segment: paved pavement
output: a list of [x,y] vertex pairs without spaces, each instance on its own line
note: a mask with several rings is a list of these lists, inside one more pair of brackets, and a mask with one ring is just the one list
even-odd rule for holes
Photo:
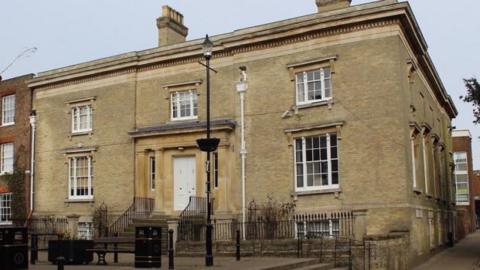
[[447,249],[431,258],[430,260],[419,266],[413,270],[480,270],[480,230],[474,233],[469,235],[455,246],[455,247]]
[[[206,268],[204,265],[204,257],[184,258],[180,257],[175,259],[175,270],[187,270],[191,269],[200,270],[204,269],[215,270],[251,270],[274,269],[283,266],[310,261],[312,259],[282,258],[268,258],[246,257],[242,258],[240,262],[236,262],[235,258],[227,257],[215,257],[215,263],[214,267]],[[108,264],[107,266],[96,266],[96,254],[93,262],[89,265],[72,266],[66,265],[65,270],[84,270],[117,269],[122,270],[135,269],[133,266],[134,259],[132,254],[119,254],[119,264],[113,264],[113,255],[108,254],[106,259]],[[43,252],[39,254],[39,263],[30,266],[29,270],[53,270],[57,269],[56,265],[48,263],[46,253]],[[162,269],[168,269],[168,260],[165,256],[162,261]],[[282,268],[285,269],[291,269],[295,267]]]

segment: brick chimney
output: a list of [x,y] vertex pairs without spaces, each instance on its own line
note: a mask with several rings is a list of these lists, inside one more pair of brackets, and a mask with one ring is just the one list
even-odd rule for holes
[[340,9],[346,8],[350,6],[352,0],[316,0],[316,4],[318,8],[318,13],[325,12]]
[[162,46],[170,45],[185,42],[188,34],[188,28],[183,25],[183,15],[169,6],[162,6],[162,16],[157,19],[157,25],[159,32],[159,47]]

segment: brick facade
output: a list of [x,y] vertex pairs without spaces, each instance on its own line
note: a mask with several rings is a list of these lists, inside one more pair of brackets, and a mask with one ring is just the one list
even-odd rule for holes
[[468,168],[468,183],[469,195],[467,203],[457,201],[457,239],[463,239],[467,235],[475,231],[476,229],[475,198],[476,187],[477,189],[479,184],[475,184],[475,175],[473,169],[473,163],[471,141],[472,139],[469,131],[463,130],[455,130],[452,137],[453,143],[453,153],[459,153],[464,152],[466,153]]
[[[31,107],[32,101],[31,96],[31,92],[26,83],[33,78],[33,74],[17,77],[6,80],[0,81],[0,98],[11,95],[15,95],[15,120],[13,125],[8,125],[0,126],[0,144],[10,143],[14,143],[14,165],[17,170],[25,174],[24,181],[25,192],[24,197],[26,212],[27,214],[29,207],[30,177],[29,172],[30,168],[31,146],[31,131],[29,117],[31,113]],[[0,176],[0,193],[10,192],[8,188],[8,183]],[[0,108],[3,105],[0,99]],[[12,195],[15,201],[15,194]],[[0,117],[0,124],[1,122],[1,115]]]

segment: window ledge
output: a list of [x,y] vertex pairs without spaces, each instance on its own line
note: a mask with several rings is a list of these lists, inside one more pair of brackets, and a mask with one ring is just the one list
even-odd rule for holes
[[94,201],[93,197],[92,199],[67,199],[63,202],[68,203],[93,203]]
[[299,109],[303,109],[315,107],[328,105],[329,109],[334,103],[334,102],[332,98],[324,100],[323,100],[311,102],[312,103],[298,104],[295,106]]
[[2,124],[0,127],[8,127],[13,126],[16,124],[14,123],[5,123],[7,124]]
[[92,135],[93,133],[93,131],[85,131],[81,132],[73,132],[71,133],[71,137],[79,136]]
[[193,121],[198,120],[198,116],[194,116],[196,117],[192,117],[176,118],[171,118],[170,121],[173,122],[191,121]]
[[291,195],[296,196],[304,196],[321,194],[325,194],[340,193],[342,192],[341,188],[331,188],[327,189],[314,190],[306,191],[296,191]]
[[471,204],[468,202],[457,202],[456,205],[459,206],[468,206]]

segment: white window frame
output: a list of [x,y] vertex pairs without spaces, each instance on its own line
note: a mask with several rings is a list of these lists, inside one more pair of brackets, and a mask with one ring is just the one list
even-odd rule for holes
[[150,187],[151,191],[155,191],[156,187],[157,170],[156,165],[156,157],[154,156],[150,156],[149,159],[149,177]]
[[[91,132],[93,127],[93,116],[92,105],[90,104],[80,104],[82,105],[78,105],[72,106],[71,111],[71,117],[72,115],[71,124],[71,129],[73,134],[78,133],[80,133]],[[87,127],[85,128],[81,128],[80,125],[80,120],[81,118],[80,113],[81,109],[86,107],[88,109],[87,112]]]
[[2,126],[7,126],[16,124],[15,123],[16,97],[14,93],[11,95],[3,96],[2,99]]
[[[454,160],[455,168],[454,172],[456,192],[455,193],[455,200],[457,205],[470,205],[470,187],[468,169],[468,156],[467,152],[464,151],[454,152]],[[457,176],[461,175],[466,177],[467,193],[467,201],[458,201],[458,185],[459,185],[457,177]],[[462,156],[462,160],[464,155],[466,170],[457,170],[457,165],[459,164],[457,161],[459,156]],[[466,184],[462,182],[461,184]]]
[[[15,151],[14,143],[3,143],[5,144],[0,144],[0,175],[6,174],[13,173],[14,169],[14,161],[15,155],[14,151]],[[11,149],[11,157],[6,157],[5,154],[6,153],[5,149],[7,146],[12,148]],[[6,162],[8,159],[8,165],[7,162]]]
[[[338,166],[337,170],[338,178],[338,184],[332,184],[332,169],[331,146],[331,135],[338,135],[335,133],[327,133],[314,136],[307,136],[295,138],[293,142],[294,154],[294,181],[295,191],[299,192],[312,191],[324,190],[333,189],[337,189],[340,187],[339,158],[339,153],[338,136],[337,139],[337,158],[336,158]],[[306,138],[316,137],[320,137],[322,136],[326,136],[327,155],[328,177],[328,185],[313,186],[309,187],[307,185],[308,178],[307,169]],[[300,139],[302,140],[302,163],[303,173],[302,171],[303,179],[303,187],[297,187],[297,177],[298,174],[297,169],[297,159],[296,154],[297,150],[296,141]]]
[[412,135],[411,138],[411,149],[412,167],[412,173],[413,187],[414,189],[418,188],[417,185],[417,178],[416,165],[417,161],[415,155],[416,157],[415,148],[416,136]]
[[91,222],[78,222],[78,226],[77,235],[79,239],[86,240],[92,240],[94,236],[94,232],[93,223]]
[[[313,225],[314,238],[320,236],[326,237],[324,236],[330,237],[339,236],[341,231],[341,222],[337,219],[326,219],[324,220],[301,221],[295,222],[296,239],[299,235],[303,235],[304,239],[308,234],[313,231],[308,229],[313,228],[307,225],[310,223],[318,223],[315,225]],[[301,229],[298,227],[302,227]]]
[[[177,91],[170,93],[170,112],[171,120],[174,121],[191,120],[198,119],[198,104],[197,91],[192,89],[193,90]],[[180,110],[181,104],[179,96],[182,93],[189,93],[189,115],[181,117],[181,112]],[[174,116],[174,103],[177,109],[177,114],[178,115]]]
[[11,210],[12,202],[12,193],[3,193],[1,194],[0,195],[0,225],[8,225],[12,224],[12,208]]
[[[93,191],[92,193],[93,187],[93,177],[94,179],[93,170],[93,160],[92,156],[88,155],[81,155],[69,157],[68,166],[68,195],[70,200],[90,200],[94,198]],[[77,190],[78,179],[76,174],[77,172],[77,163],[80,158],[87,158],[87,187],[87,195],[80,195],[76,194]],[[72,195],[72,188],[74,193]],[[71,169],[73,165],[73,170]],[[72,174],[73,171],[73,176]]]
[[429,176],[429,171],[428,167],[429,165],[427,151],[426,146],[427,148],[426,140],[428,139],[428,135],[424,133],[423,136],[422,140],[423,156],[424,172],[425,190],[425,194],[429,194],[429,180],[428,182]]
[[[333,95],[333,86],[331,68],[329,67],[325,67],[323,68],[310,70],[299,72],[295,74],[295,85],[296,93],[295,91],[296,101],[296,105],[306,105],[318,102],[327,101],[332,99]],[[309,100],[308,91],[308,82],[314,82],[319,80],[321,83],[321,93],[322,99],[313,99]],[[318,80],[308,81],[308,73],[318,72],[316,71],[320,71],[320,79]],[[325,80],[330,78],[330,95],[328,98],[325,93],[326,86]],[[304,94],[304,101],[299,101],[299,85],[303,84],[304,91],[303,96]],[[330,77],[328,78],[325,77],[325,69],[330,69]],[[303,82],[298,82],[298,76],[303,74]]]

